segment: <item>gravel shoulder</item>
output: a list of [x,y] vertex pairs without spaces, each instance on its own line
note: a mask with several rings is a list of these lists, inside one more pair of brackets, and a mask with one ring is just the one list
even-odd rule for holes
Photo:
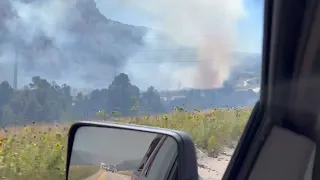
[[198,170],[199,176],[205,180],[221,180],[224,173],[227,167],[232,155],[234,151],[234,149],[226,148],[223,153],[221,153],[218,157],[214,158],[210,157],[204,152],[201,151],[197,149],[198,161]]

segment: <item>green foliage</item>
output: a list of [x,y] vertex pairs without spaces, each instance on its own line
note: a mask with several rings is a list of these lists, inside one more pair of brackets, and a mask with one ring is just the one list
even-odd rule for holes
[[112,115],[117,116],[121,115],[120,114],[120,112],[118,111],[112,111]]
[[[5,81],[0,84],[0,125],[5,127],[0,133],[0,179],[24,179],[28,180],[47,179],[51,180],[64,179],[68,125],[48,126],[36,125],[34,121],[50,124],[58,122],[67,122],[76,119],[98,117],[103,120],[115,120],[126,123],[145,125],[186,131],[191,136],[197,147],[208,151],[213,156],[223,150],[224,147],[229,146],[240,137],[252,109],[233,109],[229,108],[215,109],[209,112],[201,112],[199,108],[192,112],[185,112],[193,108],[189,106],[174,107],[178,104],[185,104],[192,102],[212,101],[210,99],[217,96],[215,93],[207,92],[206,97],[202,97],[198,91],[189,91],[189,99],[180,99],[173,103],[165,103],[161,100],[159,92],[152,86],[145,92],[140,92],[139,88],[131,83],[128,75],[122,73],[117,76],[107,88],[95,90],[88,95],[79,92],[75,97],[71,97],[71,87],[65,84],[59,86],[54,82],[50,82],[37,76],[32,78],[32,82],[23,89],[15,90]],[[97,167],[71,167],[75,175],[69,178],[73,179],[80,179],[89,175],[96,171]],[[26,124],[31,124],[20,128],[9,128],[13,125]],[[140,118],[141,112],[148,114],[159,114],[159,116],[148,115]],[[175,108],[168,114],[162,114],[167,112],[165,107]],[[205,102],[200,108],[208,107]],[[120,118],[128,116],[132,118]],[[228,92],[233,93],[231,88]]]
[[99,111],[96,113],[97,117],[102,117],[100,118],[106,119],[108,116],[108,114],[106,110],[103,110]]
[[47,122],[51,122],[59,120],[64,114],[71,109],[72,97],[70,93],[71,87],[65,84],[60,86],[54,82],[50,83],[46,80],[37,76],[32,78],[32,82],[22,90],[14,90],[10,87],[6,81],[2,82],[0,85],[0,125],[9,125],[27,123],[31,123],[31,121],[35,120]]
[[[141,93],[138,87],[130,83],[128,75],[122,73],[115,77],[111,84],[106,88],[100,90],[96,89],[88,95],[79,92],[73,98],[71,95],[71,87],[65,84],[61,85],[58,85],[54,82],[50,82],[37,76],[33,77],[31,83],[23,89],[15,90],[11,87],[7,81],[0,83],[0,125],[15,125],[29,123],[33,120],[50,123],[60,121],[68,121],[91,118],[98,116],[104,119],[109,118],[109,116],[132,116],[137,115],[142,111],[149,113],[164,112],[165,110],[161,101],[159,93],[152,87],[149,88],[147,92]],[[104,109],[104,111],[97,113],[97,109]],[[116,112],[109,115],[107,112]]]
[[[0,131],[0,173],[3,179],[31,180],[50,179],[48,180],[64,179],[65,173],[66,154],[67,136],[69,125],[43,126],[33,123],[32,125],[19,128],[18,127],[11,129],[9,127]],[[179,111],[179,107],[177,112],[175,111],[170,114],[166,114],[159,116],[149,116],[117,119],[121,122],[130,123],[180,130],[187,132],[192,138],[198,148],[206,150],[213,156],[222,151],[224,147],[231,145],[233,141],[237,141],[241,135],[252,108],[242,109],[233,109],[229,108],[223,109],[216,109],[209,112],[189,112]],[[80,179],[96,172],[97,167],[71,167],[72,175],[72,179]],[[101,111],[96,114],[105,114]]]
[[35,125],[31,126],[26,126],[18,132],[8,131],[3,136],[1,140],[0,153],[0,163],[2,167],[0,170],[1,178],[14,179],[64,179],[66,156],[65,157],[67,142],[67,133],[68,128],[61,128],[58,126],[54,127],[48,127],[43,131],[38,131],[37,127]]
[[[212,103],[218,107],[225,106],[225,103],[237,106],[242,103],[246,103],[259,97],[253,92],[237,91],[230,86],[223,87],[217,90],[186,90],[161,92],[161,97],[159,92],[152,86],[142,93],[136,85],[131,83],[128,75],[120,72],[106,88],[100,89],[96,89],[87,94],[83,92],[78,92],[74,95],[72,95],[70,86],[66,84],[59,85],[54,82],[50,82],[38,76],[33,77],[30,83],[22,89],[13,89],[6,80],[0,84],[0,125],[4,126],[13,125],[22,125],[33,121],[49,123],[66,122],[71,122],[74,120],[81,120],[99,117],[102,119],[109,119],[115,116],[120,117],[136,116],[148,114],[156,115],[166,113],[174,109],[175,113],[186,111],[190,111],[196,107],[198,111],[212,107]],[[99,114],[96,110],[105,110]]]

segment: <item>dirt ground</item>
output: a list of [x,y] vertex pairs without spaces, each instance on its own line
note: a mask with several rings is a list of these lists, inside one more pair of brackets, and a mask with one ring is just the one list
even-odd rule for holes
[[198,156],[198,164],[199,164],[198,168],[198,172],[200,176],[201,177],[205,180],[221,180],[224,173],[226,169],[232,155],[234,151],[234,149],[226,149],[224,153],[220,155],[216,158],[209,157],[204,153],[201,154],[203,155]]

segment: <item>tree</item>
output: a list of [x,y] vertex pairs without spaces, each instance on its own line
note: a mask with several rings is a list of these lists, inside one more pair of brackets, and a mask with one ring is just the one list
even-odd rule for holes
[[0,121],[0,125],[7,125],[14,124],[16,120],[16,116],[9,105],[7,105],[3,106],[0,110],[2,111],[2,116],[0,118],[1,118]]
[[140,91],[138,87],[131,84],[129,78],[127,74],[121,73],[115,77],[113,81],[108,88],[108,93],[109,107],[108,109],[112,111],[118,111],[123,115],[125,116],[135,114],[132,110],[132,106],[136,105],[136,100],[139,96]]
[[7,81],[5,81],[0,84],[0,117],[4,116],[3,115],[3,109],[2,109],[4,105],[6,105],[9,101],[10,100],[13,93],[13,89],[12,88]]
[[1,83],[0,86],[0,107],[1,107],[9,102],[10,99],[13,92],[13,89],[12,88],[7,81],[5,81]]
[[165,109],[161,100],[161,98],[159,94],[152,85],[147,89],[147,91],[142,93],[141,102],[142,108],[144,112],[153,113],[165,112],[164,111]]
[[[104,112],[109,116],[128,116],[137,115],[142,112],[154,114],[166,112],[166,109],[171,110],[175,107],[183,107],[184,110],[187,105],[194,105],[190,109],[198,108],[200,109],[209,107],[212,103],[216,106],[224,106],[226,105],[237,106],[241,103],[247,105],[257,99],[258,95],[252,91],[242,91],[238,92],[229,84],[225,84],[223,88],[211,90],[188,90],[173,92],[180,97],[166,102],[161,99],[159,92],[152,85],[145,92],[141,92],[137,86],[131,83],[128,74],[121,73],[115,77],[111,84],[106,88],[93,90],[90,94],[86,94],[79,92],[74,98],[71,94],[71,87],[66,84],[59,85],[54,82],[49,82],[37,75],[31,79],[31,83],[23,89],[15,90],[5,81],[0,83],[0,125],[6,125],[16,123],[25,124],[34,121],[40,121],[49,123],[59,121],[63,121],[85,119],[95,119],[97,112]],[[172,94],[172,92],[167,93]]]

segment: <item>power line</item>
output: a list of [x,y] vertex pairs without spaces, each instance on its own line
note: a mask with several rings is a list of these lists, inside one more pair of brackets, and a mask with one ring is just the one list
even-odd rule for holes
[[205,49],[207,48],[175,48],[173,49],[136,49],[133,51],[143,51],[150,52],[148,51],[153,52],[160,52],[165,51],[163,52],[168,51],[193,51],[198,50]]
[[[166,35],[159,35],[164,37],[144,37],[141,39],[167,39],[171,41],[173,41],[174,38],[172,38],[168,35],[164,36]],[[197,39],[201,39],[205,38],[212,37],[212,35],[208,35],[198,36],[194,35],[196,36],[183,36],[184,38],[188,38],[188,39],[192,38]]]
[[135,51],[149,51],[153,52],[162,51],[189,51],[194,50],[192,51],[198,50],[209,49],[207,48],[203,48],[197,47],[199,48],[176,48],[168,49],[170,48],[166,49],[135,49]]
[[214,62],[214,60],[198,60],[200,61],[196,60],[191,60],[187,61],[188,60],[184,61],[133,61],[129,63],[134,63],[138,64],[142,63],[140,64],[146,63],[144,64],[153,63],[194,63],[209,62]]
[[136,49],[136,51],[148,51],[153,52],[168,51],[185,51],[198,50],[202,48],[179,48],[177,49]]

